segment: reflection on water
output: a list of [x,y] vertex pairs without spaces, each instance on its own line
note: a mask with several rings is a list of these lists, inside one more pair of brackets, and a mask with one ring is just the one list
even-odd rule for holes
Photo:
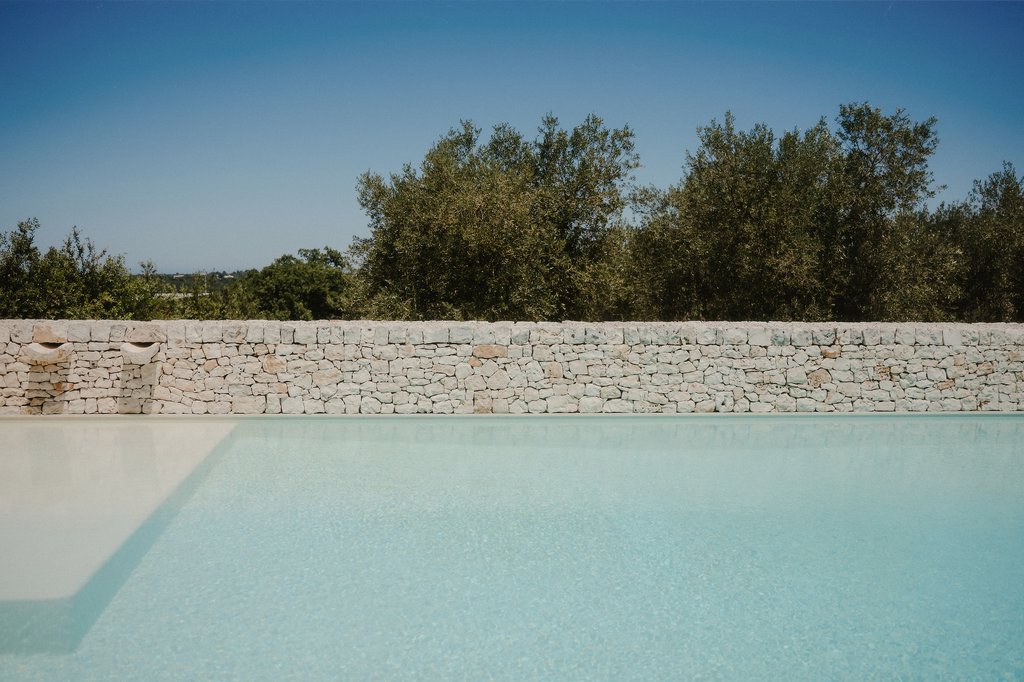
[[[951,418],[828,417],[770,418],[719,417],[543,418],[382,419],[258,421],[245,423],[234,436],[256,450],[260,443],[273,442],[282,467],[298,467],[320,480],[334,480],[324,472],[356,471],[370,489],[374,480],[385,479],[390,490],[403,486],[428,492],[459,486],[467,499],[489,504],[545,504],[584,496],[594,505],[617,495],[628,495],[632,503],[709,504],[734,508],[795,502],[834,505],[868,496],[910,501],[978,493],[994,504],[999,498],[1013,504],[1024,487],[1024,419],[1013,417]],[[366,502],[380,503],[375,491]],[[285,455],[302,456],[302,465]]]

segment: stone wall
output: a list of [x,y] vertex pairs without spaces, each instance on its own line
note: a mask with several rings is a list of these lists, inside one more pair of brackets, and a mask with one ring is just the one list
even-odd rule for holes
[[941,411],[1024,411],[1024,325],[839,324],[833,323],[459,323],[191,321],[148,322],[0,320],[0,414],[187,413],[197,414],[586,413]]

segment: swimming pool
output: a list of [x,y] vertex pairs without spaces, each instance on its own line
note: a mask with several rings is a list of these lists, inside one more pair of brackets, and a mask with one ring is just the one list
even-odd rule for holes
[[[956,416],[387,418],[14,420],[0,422],[8,447],[1,455],[0,528],[10,538],[27,522],[35,536],[79,519],[78,546],[94,532],[110,553],[68,578],[74,566],[62,566],[63,590],[0,596],[0,679],[690,679],[1014,678],[1024,676],[1024,417]],[[0,575],[36,576],[65,553],[32,552],[22,533],[21,563],[7,555]],[[103,444],[99,463],[85,464],[74,454],[97,440]],[[109,531],[122,506],[137,520]],[[86,550],[67,551],[68,563]]]

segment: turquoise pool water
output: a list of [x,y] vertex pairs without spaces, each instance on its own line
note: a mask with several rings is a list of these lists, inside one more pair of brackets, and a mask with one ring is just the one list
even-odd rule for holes
[[7,649],[0,649],[0,680],[315,679],[743,679],[1018,679],[1024,677],[1024,418],[1016,416],[836,417],[717,417],[244,419],[233,429],[104,565],[104,587],[64,617],[54,641],[11,642],[16,600],[5,601]]

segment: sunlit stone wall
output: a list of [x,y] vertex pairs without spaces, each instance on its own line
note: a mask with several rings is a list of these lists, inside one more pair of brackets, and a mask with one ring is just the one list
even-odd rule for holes
[[192,413],[197,414],[357,414],[781,412],[1024,411],[1024,325],[843,324],[829,323],[466,323],[199,321],[150,322],[0,320],[0,414]]

